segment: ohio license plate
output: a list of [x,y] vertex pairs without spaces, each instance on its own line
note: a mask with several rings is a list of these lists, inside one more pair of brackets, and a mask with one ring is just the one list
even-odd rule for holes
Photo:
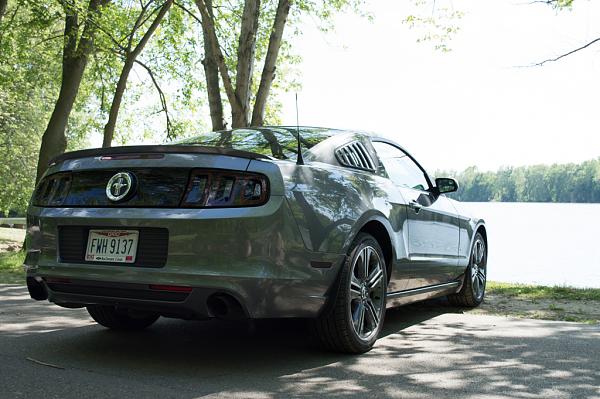
[[90,230],[89,233],[85,258],[86,261],[101,262],[135,263],[139,235],[139,231],[129,230]]

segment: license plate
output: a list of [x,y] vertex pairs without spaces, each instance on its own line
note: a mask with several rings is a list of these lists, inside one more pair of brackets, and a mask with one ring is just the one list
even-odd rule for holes
[[101,262],[135,263],[138,242],[139,231],[129,230],[90,230],[89,233],[85,258],[86,261]]

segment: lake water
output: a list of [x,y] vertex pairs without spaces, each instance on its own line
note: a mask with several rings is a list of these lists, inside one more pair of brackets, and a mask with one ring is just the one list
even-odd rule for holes
[[548,285],[563,285],[600,288],[600,204],[532,203],[464,203],[479,216],[485,218],[489,242],[488,279],[495,281],[529,283]]

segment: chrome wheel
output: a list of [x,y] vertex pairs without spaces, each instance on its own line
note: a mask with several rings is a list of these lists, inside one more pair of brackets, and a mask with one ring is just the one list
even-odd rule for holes
[[487,260],[485,243],[481,237],[477,237],[473,247],[471,258],[471,277],[473,293],[474,296],[477,301],[481,300],[485,292],[486,276],[486,266]]
[[383,268],[383,264],[376,249],[370,246],[363,247],[355,258],[352,266],[350,282],[349,309],[354,330],[360,339],[365,340],[369,340],[373,334],[377,333],[379,325],[382,321],[382,317],[385,305],[385,281]]

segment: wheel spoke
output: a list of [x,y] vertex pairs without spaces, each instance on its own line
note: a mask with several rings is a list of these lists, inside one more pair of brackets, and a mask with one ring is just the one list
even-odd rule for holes
[[363,249],[362,254],[362,259],[361,268],[362,276],[361,276],[363,280],[367,280],[369,274],[368,272],[369,262],[371,254],[371,250],[370,247],[367,247]]
[[484,246],[483,242],[479,241],[477,243],[476,261],[479,266],[483,260],[484,254]]
[[485,283],[485,278],[486,280],[484,273],[480,270],[477,275],[478,279],[482,286],[482,288]]
[[358,280],[353,274],[351,278],[350,289],[350,293],[351,299],[356,299],[360,298],[361,294],[361,284],[359,280]]
[[373,290],[381,281],[383,276],[383,272],[378,263],[376,267],[373,271],[369,277],[367,281],[367,284],[370,290]]
[[365,311],[365,307],[363,303],[359,302],[353,316],[354,324],[355,329],[358,334],[361,335],[363,334],[364,327]]
[[372,322],[372,330],[376,329],[379,323],[379,317],[378,313],[379,313],[371,299],[370,299],[368,300],[367,301],[367,309]]

